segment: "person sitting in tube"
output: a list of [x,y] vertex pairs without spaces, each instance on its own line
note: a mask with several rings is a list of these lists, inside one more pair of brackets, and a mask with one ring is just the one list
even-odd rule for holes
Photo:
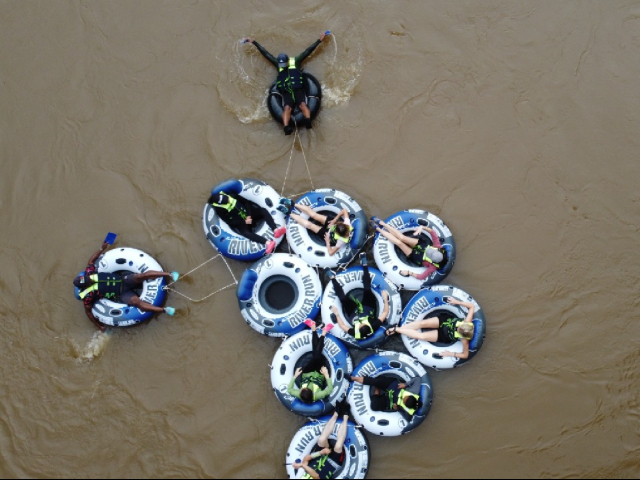
[[242,41],[255,45],[262,55],[278,69],[278,76],[276,81],[276,85],[283,99],[284,109],[282,116],[285,135],[291,135],[294,130],[290,123],[293,110],[295,107],[299,107],[306,121],[306,126],[308,129],[312,128],[311,119],[311,112],[306,104],[306,94],[304,88],[304,81],[300,69],[302,62],[307,59],[326,37],[326,33],[322,33],[317,41],[301,54],[294,58],[290,58],[287,54],[282,53],[278,55],[277,59],[256,41],[252,38],[247,38]]
[[397,380],[393,378],[383,376],[375,378],[371,377],[358,377],[350,376],[351,381],[371,386],[374,390],[371,400],[371,407],[372,411],[388,412],[399,412],[407,422],[411,421],[416,412],[422,408],[422,403],[420,399],[421,381],[421,377],[415,377],[406,383],[401,383]]
[[[316,335],[317,325],[313,320],[307,319],[304,323],[312,329],[312,358],[302,367],[297,369],[288,387],[288,394],[295,398],[299,399],[306,404],[310,404],[324,399],[330,396],[333,390],[333,383],[329,374],[328,370],[324,365],[323,349],[327,333],[333,328],[333,325],[327,325],[323,330],[320,336]],[[296,381],[301,375],[301,386],[299,390],[296,386]]]
[[[347,437],[349,416],[346,412],[347,407],[343,400],[338,406],[331,419],[325,426],[317,444],[316,452],[306,456],[301,463],[295,463],[292,465],[295,470],[302,468],[305,472],[303,479],[331,479],[341,467],[345,460],[344,445]],[[335,445],[332,450],[330,446],[329,439],[335,427],[335,425],[340,415],[341,411],[343,414],[343,421],[339,429]]]
[[342,248],[349,244],[353,236],[354,229],[351,225],[348,211],[344,208],[332,221],[327,217],[316,212],[311,208],[304,205],[296,204],[295,208],[309,216],[310,220],[306,220],[299,215],[291,213],[290,217],[302,226],[316,234],[325,240],[326,247],[330,256],[334,255]]
[[360,256],[363,269],[363,286],[364,290],[362,302],[358,301],[355,297],[351,296],[347,297],[342,287],[337,280],[335,274],[328,269],[328,273],[336,293],[342,305],[343,311],[350,320],[353,327],[350,328],[343,319],[335,304],[331,308],[336,322],[343,331],[357,340],[364,340],[375,334],[375,332],[385,324],[390,312],[389,301],[389,295],[387,291],[383,291],[384,309],[380,316],[376,318],[375,313],[377,305],[377,300],[372,291],[371,284],[372,281],[369,272],[366,253],[362,253]]
[[[446,302],[451,305],[460,305],[468,309],[468,312],[465,319],[453,318],[449,315],[440,315],[437,317],[431,317],[421,321],[416,321],[402,327],[393,327],[387,331],[387,335],[401,334],[411,338],[434,343],[439,343],[452,344],[460,341],[463,346],[463,353],[455,353],[448,351],[444,351],[439,354],[443,357],[454,357],[460,359],[467,359],[469,355],[469,342],[473,339],[475,327],[472,321],[475,313],[475,308],[472,303],[462,302],[451,297],[447,297]],[[428,330],[423,333],[423,329]]]
[[286,232],[286,226],[278,227],[270,213],[265,209],[254,203],[223,192],[211,196],[208,201],[214,208],[216,214],[240,235],[252,241],[266,246],[266,255],[272,254],[276,247],[276,242],[265,238],[256,234],[252,229],[261,220],[265,221],[273,231],[276,239],[282,237]]
[[116,302],[120,302],[143,311],[159,313],[165,313],[171,316],[175,315],[175,309],[171,307],[161,308],[142,301],[135,291],[143,288],[143,282],[163,277],[170,278],[175,282],[179,277],[179,272],[164,272],[150,271],[140,274],[130,274],[122,276],[117,273],[98,273],[95,263],[98,259],[107,249],[109,245],[104,243],[101,249],[95,252],[89,260],[85,271],[74,279],[73,283],[80,291],[79,297],[84,303],[86,315],[100,331],[105,331],[106,326],[100,323],[92,313],[93,305],[101,299],[107,299]]
[[[442,245],[436,231],[432,228],[420,226],[414,231],[414,237],[410,237],[403,234],[398,230],[381,220],[373,218],[376,225],[376,230],[404,253],[410,262],[420,267],[426,267],[426,271],[421,274],[416,274],[406,270],[399,272],[403,277],[407,277],[411,276],[419,280],[425,280],[437,270],[442,269],[448,261],[448,256],[447,252]],[[421,235],[424,231],[428,232],[431,238],[431,244]]]

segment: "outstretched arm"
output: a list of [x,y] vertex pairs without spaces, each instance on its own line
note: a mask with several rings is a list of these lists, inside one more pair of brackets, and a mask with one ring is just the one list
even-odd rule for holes
[[350,220],[349,219],[349,212],[345,209],[343,209],[340,213],[329,222],[329,227],[334,226],[338,223],[337,222],[341,220],[345,222]]
[[261,45],[256,41],[252,38],[247,38],[246,41],[253,44],[265,58],[277,68],[278,66],[277,59]]
[[331,307],[331,312],[335,315],[337,322],[339,326],[345,333],[349,334],[350,329],[343,320],[335,305]]
[[106,330],[106,326],[100,323],[93,314],[92,311],[92,307],[85,305],[85,312],[87,316],[98,329],[103,332]]
[[302,53],[295,58],[296,64],[299,67],[303,61],[307,59],[313,52],[322,42],[327,34],[324,33],[320,35],[320,39],[318,40],[308,48]]
[[102,248],[94,253],[91,257],[88,262],[88,265],[94,265],[97,260],[104,252],[108,247],[109,246],[107,243],[103,243]]
[[379,315],[379,320],[381,323],[385,323],[389,315],[390,310],[389,299],[389,293],[385,290],[382,295],[384,302],[384,309],[380,316]]

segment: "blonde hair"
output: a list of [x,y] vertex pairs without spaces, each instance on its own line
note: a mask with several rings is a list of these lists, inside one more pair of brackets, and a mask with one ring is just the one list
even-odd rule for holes
[[468,340],[470,340],[473,338],[475,327],[473,323],[470,323],[464,322],[460,324],[459,329],[460,333]]

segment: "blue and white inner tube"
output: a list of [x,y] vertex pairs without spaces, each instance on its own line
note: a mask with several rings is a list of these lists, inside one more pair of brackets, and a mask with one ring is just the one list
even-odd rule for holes
[[[334,324],[331,334],[353,347],[361,349],[373,349],[383,344],[387,339],[385,327],[379,328],[371,337],[361,340],[357,340],[342,330],[337,323],[333,321],[331,307],[335,305],[348,326],[353,327],[343,310],[341,301],[337,296],[332,282],[329,282],[325,290],[322,303],[322,319],[325,325]],[[385,290],[389,295],[389,305],[390,309],[386,324],[387,328],[398,324],[402,316],[402,299],[397,287],[390,282],[386,281],[384,275],[377,269],[369,267],[369,272],[372,282],[372,290],[377,300],[376,316],[380,316],[384,309],[384,301],[382,294]],[[347,296],[353,295],[358,301],[362,301],[364,285],[363,280],[364,271],[362,267],[353,267],[337,275],[336,279]]]
[[431,368],[442,370],[460,367],[472,359],[478,352],[482,346],[486,332],[486,323],[484,313],[480,306],[469,294],[458,288],[448,285],[440,285],[430,287],[419,292],[409,303],[404,312],[401,326],[405,326],[411,323],[431,317],[438,317],[443,315],[449,318],[465,318],[468,312],[465,307],[458,305],[451,305],[446,302],[447,297],[451,297],[457,300],[473,304],[475,308],[473,320],[474,326],[474,335],[469,344],[469,357],[465,359],[450,357],[441,357],[440,352],[447,351],[458,353],[463,353],[463,344],[459,341],[453,344],[434,343],[413,339],[402,335],[403,342],[410,353],[423,364]]
[[322,294],[322,286],[317,272],[303,260],[288,254],[274,254],[260,260],[244,273],[237,287],[237,295],[242,316],[252,328],[262,334],[274,337],[284,337],[294,335],[307,327],[303,323],[307,318],[315,319],[319,313]]
[[[239,234],[220,218],[212,205],[208,204],[204,207],[203,220],[203,227],[208,240],[219,253],[228,258],[241,261],[255,261],[263,257],[266,253],[266,246],[250,240]],[[224,192],[254,203],[265,209],[270,213],[278,227],[285,225],[286,221],[285,215],[276,209],[280,203],[280,196],[272,187],[259,180],[247,178],[237,180],[232,179],[222,183],[213,188],[211,192],[212,195]],[[254,233],[268,240],[274,240],[278,246],[284,238],[274,239],[274,233],[265,221],[259,221],[254,227]]]
[[[417,227],[422,226],[434,229],[437,233],[441,243],[447,254],[448,260],[443,267],[424,280],[419,280],[411,276],[406,278],[400,275],[400,271],[407,270],[415,274],[423,274],[427,268],[423,266],[419,267],[409,261],[404,253],[387,239],[378,233],[376,237],[373,249],[375,260],[378,267],[392,282],[404,289],[413,291],[442,282],[450,274],[456,259],[456,245],[451,231],[440,218],[428,212],[421,210],[407,210],[396,213],[384,221],[409,237]],[[431,238],[428,232],[423,232],[422,236],[431,245]]]
[[[149,271],[163,271],[162,266],[154,259],[144,252],[133,248],[120,248],[109,250],[97,259],[96,265],[98,273],[117,273],[123,276],[131,274],[140,274]],[[93,305],[92,313],[101,324],[114,327],[128,327],[140,324],[152,318],[156,313],[143,311],[125,304],[105,299],[101,299]],[[162,307],[167,293],[163,288],[166,284],[166,280],[162,277],[154,280],[144,281],[142,290],[136,292],[142,301],[157,307]],[[75,297],[80,300],[80,290],[75,287]]]
[[[347,437],[344,448],[345,458],[342,467],[333,478],[338,479],[366,479],[370,463],[370,448],[366,438],[354,422],[348,421]],[[305,473],[303,469],[295,470],[293,464],[302,462],[304,458],[319,449],[317,444],[326,424],[331,420],[331,416],[324,416],[303,426],[295,435],[287,451],[286,460],[286,468],[290,479],[301,479]],[[339,418],[336,422],[333,432],[329,439],[329,444],[333,448],[337,439],[337,435],[344,418]]]
[[[305,102],[311,113],[311,118],[314,119],[319,112],[321,104],[322,96],[321,84],[314,76],[306,72],[302,71],[302,75],[304,84],[305,96]],[[284,110],[284,104],[282,94],[280,93],[276,83],[271,86],[267,100],[267,106],[273,118],[282,125],[283,123],[282,117]],[[304,125],[305,119],[300,108],[296,106],[292,113],[292,117],[293,125]]]
[[[357,202],[343,192],[331,189],[319,189],[302,196],[296,203],[310,207],[315,211],[330,218],[334,218],[344,209],[348,210],[352,228],[354,229],[351,241],[330,257],[324,239],[290,218],[288,222],[287,238],[289,246],[294,253],[311,265],[323,268],[335,268],[349,263],[364,246],[367,238],[368,221],[364,212]],[[306,219],[309,217],[294,209],[295,213]]]
[[399,436],[409,433],[419,426],[425,419],[430,411],[433,399],[433,389],[428,373],[416,360],[405,354],[394,352],[381,352],[365,359],[357,366],[352,375],[358,377],[366,376],[375,378],[383,376],[393,378],[403,383],[419,376],[421,380],[420,399],[423,405],[414,415],[411,422],[407,422],[400,412],[380,412],[371,410],[371,398],[375,388],[355,382],[352,383],[348,393],[348,399],[353,417],[364,429],[373,434],[383,436]]
[[312,331],[308,329],[285,340],[275,354],[271,367],[271,381],[273,390],[276,396],[287,409],[299,415],[314,418],[334,412],[336,403],[344,398],[349,387],[349,381],[345,376],[350,374],[353,369],[353,362],[347,349],[340,341],[329,335],[326,336],[323,352],[325,363],[333,383],[333,390],[330,396],[323,400],[308,404],[289,395],[287,391],[288,386],[297,368],[302,367],[312,356]]

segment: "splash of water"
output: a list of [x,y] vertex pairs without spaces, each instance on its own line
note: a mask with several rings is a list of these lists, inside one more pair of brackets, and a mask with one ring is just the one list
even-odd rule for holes
[[106,349],[112,337],[111,331],[109,330],[104,332],[96,331],[90,340],[83,349],[78,349],[77,356],[77,360],[82,363],[91,362],[102,355]]

